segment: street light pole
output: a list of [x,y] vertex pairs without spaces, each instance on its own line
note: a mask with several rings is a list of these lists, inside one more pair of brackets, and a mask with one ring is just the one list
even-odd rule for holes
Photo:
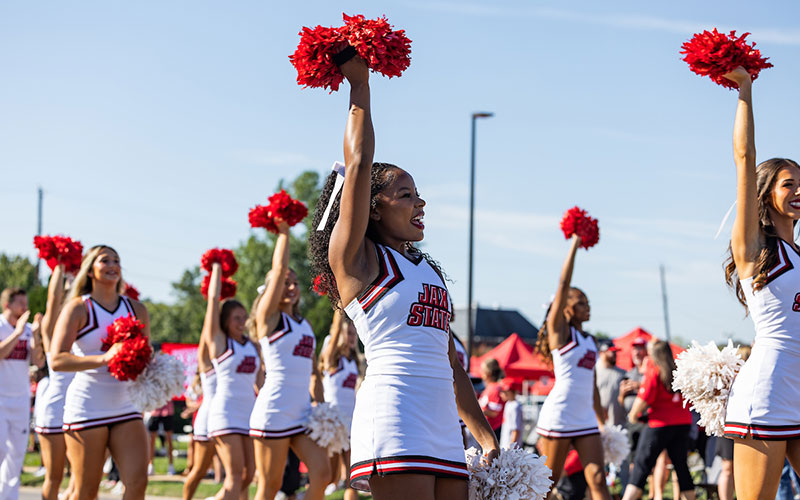
[[474,112],[471,116],[471,153],[470,176],[470,199],[469,222],[468,263],[468,293],[467,316],[467,338],[466,349],[468,360],[472,353],[474,331],[473,308],[473,248],[474,226],[474,207],[475,185],[475,160],[476,138],[476,120],[479,118],[488,118],[493,116],[493,113],[487,112]]

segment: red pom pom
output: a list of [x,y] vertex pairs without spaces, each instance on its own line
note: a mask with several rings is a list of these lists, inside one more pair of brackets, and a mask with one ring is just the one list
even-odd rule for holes
[[332,55],[341,50],[345,39],[337,28],[317,26],[316,28],[303,27],[300,33],[301,39],[294,54],[289,56],[290,61],[297,70],[297,83],[302,86],[316,88],[329,88],[331,92],[337,91],[344,78],[338,67],[333,61]]
[[293,199],[283,190],[267,198],[269,202],[268,206],[258,205],[249,211],[249,221],[252,227],[262,227],[273,233],[278,233],[278,228],[274,220],[276,218],[284,219],[290,227],[302,221],[308,214],[308,210],[305,204],[297,200]]
[[314,292],[320,296],[324,296],[328,294],[328,289],[324,279],[322,275],[317,275],[314,280],[313,284],[313,288]]
[[304,27],[300,33],[301,39],[295,52],[289,58],[298,72],[297,83],[306,87],[321,87],[336,91],[343,80],[343,76],[333,60],[333,55],[343,49],[348,42],[365,61],[369,68],[388,77],[400,76],[410,63],[410,41],[403,30],[393,30],[385,17],[372,20],[365,19],[363,15],[350,16],[343,14],[345,25],[339,28],[334,28],[318,26],[312,29]]
[[599,229],[597,220],[587,215],[587,212],[576,206],[565,212],[564,216],[561,222],[561,228],[566,238],[569,239],[576,233],[581,239],[581,247],[587,249],[598,243],[599,239]]
[[411,41],[405,34],[404,30],[393,30],[385,16],[372,20],[365,19],[363,15],[348,16],[343,14],[345,25],[340,30],[350,45],[356,49],[360,57],[364,59],[369,68],[388,77],[399,77],[410,64],[410,47]]
[[135,380],[147,365],[152,355],[152,349],[147,339],[143,334],[144,325],[133,316],[129,315],[116,319],[107,329],[107,335],[102,341],[102,350],[107,351],[112,345],[121,342],[122,346],[109,362],[108,367],[110,373],[120,381]]
[[730,89],[738,89],[738,84],[721,76],[740,66],[744,67],[755,81],[758,76],[760,70],[774,66],[762,57],[760,51],[754,48],[756,43],[748,44],[745,39],[750,33],[745,33],[738,37],[733,30],[728,35],[718,32],[715,27],[712,32],[706,31],[696,34],[688,41],[682,45],[681,54],[685,54],[683,60],[687,62],[691,70],[701,76],[708,76],[716,83]]
[[126,282],[125,285],[125,289],[123,293],[123,294],[132,299],[138,301],[140,296],[140,292],[132,285]]
[[220,263],[222,275],[224,277],[231,277],[238,269],[238,263],[233,252],[228,249],[212,248],[204,253],[201,259],[201,264],[202,268],[211,273],[213,263]]
[[[220,300],[224,300],[235,296],[237,289],[237,282],[229,278],[225,277],[221,279],[221,287]],[[211,276],[206,274],[201,284],[201,293],[207,300]]]
[[66,272],[75,273],[80,269],[83,247],[79,241],[73,240],[69,237],[56,235],[57,236],[34,236],[34,246],[38,249],[40,258],[46,261],[48,267],[52,270],[60,263],[64,265]]

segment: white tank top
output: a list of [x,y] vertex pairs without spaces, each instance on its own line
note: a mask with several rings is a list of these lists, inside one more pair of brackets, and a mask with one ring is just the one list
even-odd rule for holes
[[[0,395],[0,399],[7,400],[16,400],[28,402],[30,398],[30,390],[29,369],[31,353],[30,348],[32,333],[30,326],[26,325],[14,348],[8,356],[0,361]],[[0,315],[0,341],[5,340],[16,330],[1,313]]]
[[[78,333],[72,347],[72,354],[77,356],[100,355],[105,352],[102,348],[103,341],[108,335],[107,329],[118,318],[129,316],[135,317],[134,309],[128,298],[120,295],[118,303],[114,311],[109,311],[86,294],[81,297],[87,310],[88,316],[88,323]],[[80,384],[87,384],[100,383],[109,384],[122,383],[126,384],[129,382],[122,382],[114,378],[109,371],[107,366],[100,367],[76,372],[73,383]]]
[[553,388],[547,398],[552,399],[554,404],[561,403],[571,404],[580,403],[588,404],[591,408],[594,394],[594,369],[597,359],[597,348],[594,338],[589,335],[585,335],[573,327],[570,327],[571,340],[561,348],[552,352],[553,365],[555,380]]
[[375,243],[379,266],[378,277],[344,309],[355,325],[360,339],[364,345],[367,365],[366,375],[408,375],[453,380],[453,373],[448,357],[451,313],[449,293],[443,280],[429,263],[421,256],[414,262],[389,247]]
[[[225,352],[212,360],[216,377],[216,390],[214,394],[214,400],[219,398],[224,401],[241,399],[252,407],[252,403],[255,399],[254,387],[260,362],[255,344],[245,337],[245,343],[241,344],[231,338],[227,338],[227,348]],[[249,416],[249,407],[246,412]]]
[[791,352],[796,355],[800,355],[800,254],[785,241],[779,239],[777,244],[778,262],[768,273],[765,285],[758,292],[752,289],[753,277],[741,280],[742,287],[751,317],[755,325],[756,334],[754,344],[761,349],[765,348]]
[[203,404],[210,404],[216,390],[217,380],[214,368],[213,367],[208,370],[200,373],[200,377],[203,399]]
[[264,388],[281,388],[282,391],[295,389],[299,391],[298,397],[309,400],[309,388],[313,365],[313,358],[315,351],[315,336],[310,324],[304,317],[299,322],[286,313],[281,313],[278,324],[273,332],[259,340],[265,365],[266,373]]
[[323,378],[324,400],[334,405],[339,405],[351,413],[355,405],[355,390],[358,380],[359,373],[357,360],[351,360],[341,355],[337,368],[332,372],[325,372]]

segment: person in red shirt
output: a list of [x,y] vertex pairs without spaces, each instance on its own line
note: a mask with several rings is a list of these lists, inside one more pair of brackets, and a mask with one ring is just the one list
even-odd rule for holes
[[503,412],[505,403],[500,396],[501,390],[499,381],[505,376],[496,359],[492,358],[488,358],[481,363],[481,376],[486,386],[482,392],[478,401],[489,424],[492,428],[499,441],[503,418]]
[[641,498],[646,480],[662,451],[666,449],[678,478],[681,500],[695,500],[694,486],[687,464],[689,433],[691,425],[691,413],[684,406],[681,394],[672,390],[672,380],[675,367],[672,352],[668,343],[654,338],[648,345],[648,354],[651,361],[647,367],[636,399],[628,416],[630,422],[635,423],[647,408],[648,426],[642,433],[634,457],[634,468],[631,479],[624,492],[623,500],[637,500]]

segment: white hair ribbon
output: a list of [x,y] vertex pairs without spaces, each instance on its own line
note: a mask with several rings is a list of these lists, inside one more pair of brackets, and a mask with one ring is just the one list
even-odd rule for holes
[[718,238],[726,224],[732,212],[736,205],[736,201],[734,201],[730,208],[728,210],[723,218],[717,231],[714,237],[715,241]]
[[258,294],[261,295],[266,289],[266,285],[260,285],[257,289]]
[[336,197],[341,190],[345,179],[345,165],[339,161],[335,161],[332,167],[332,170],[337,173],[334,186],[321,220],[316,229],[318,231],[324,230],[328,220],[332,206]]

